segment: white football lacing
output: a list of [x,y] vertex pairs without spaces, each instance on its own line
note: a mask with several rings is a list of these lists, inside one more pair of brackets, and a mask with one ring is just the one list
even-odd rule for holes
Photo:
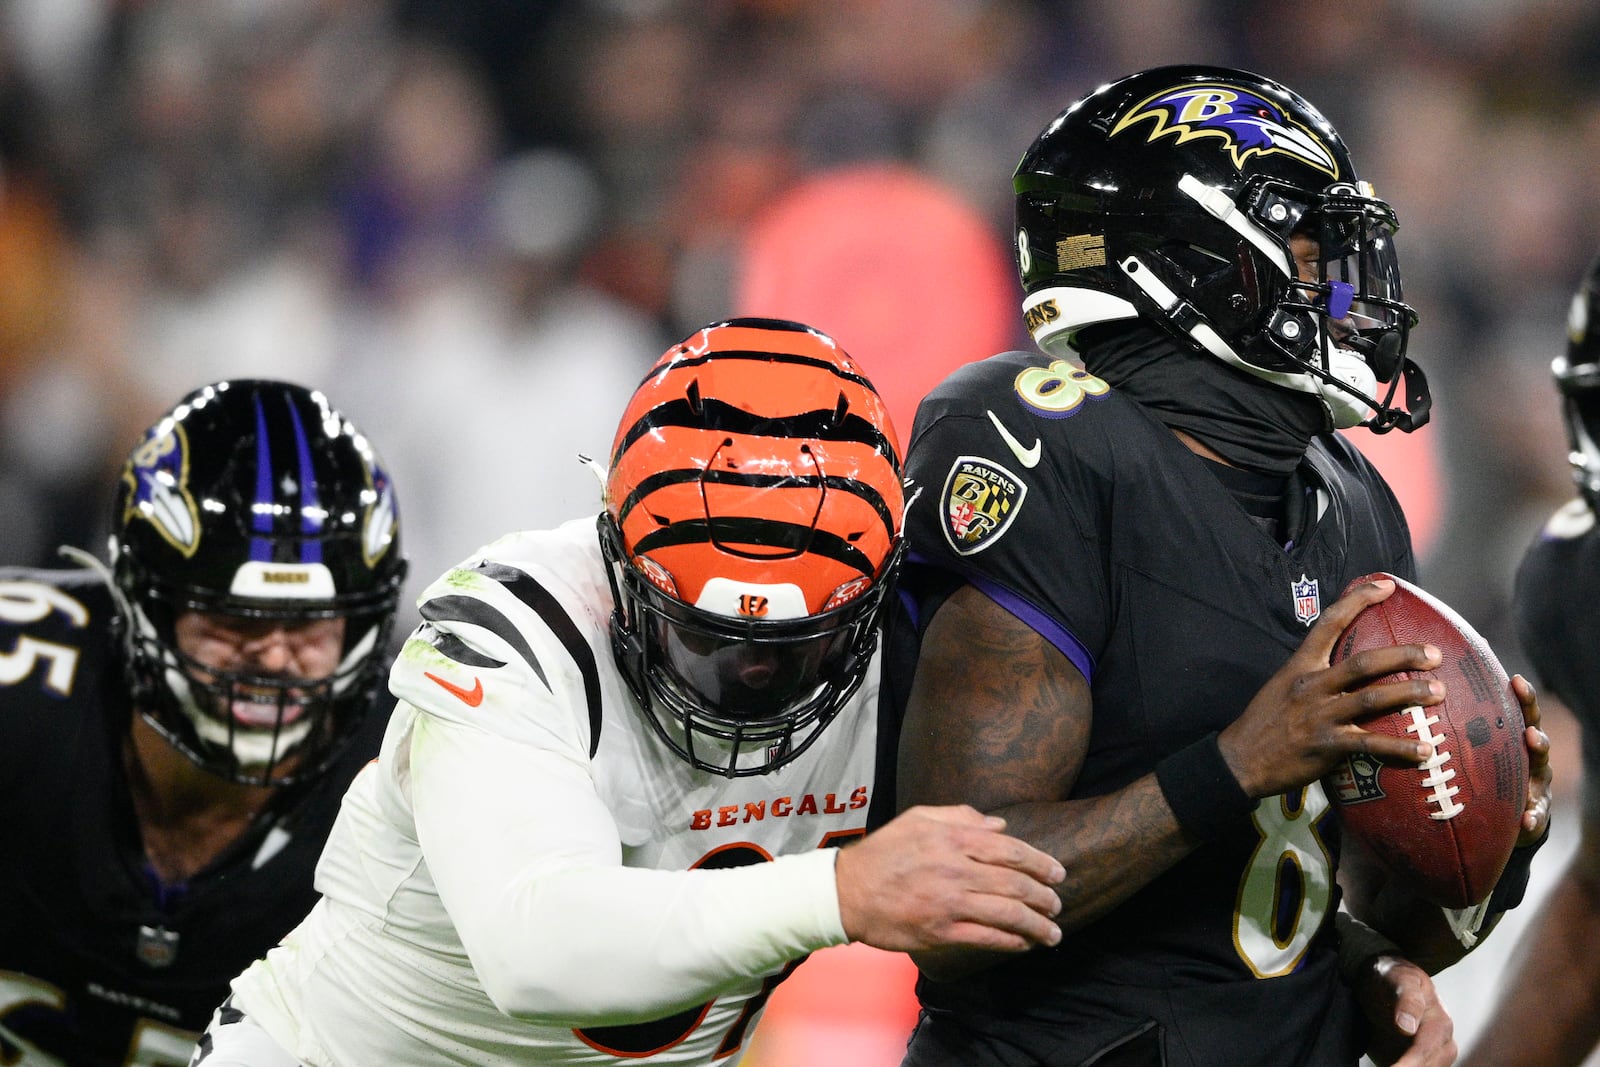
[[1455,776],[1455,769],[1447,766],[1451,758],[1450,752],[1442,747],[1447,738],[1433,733],[1432,728],[1438,721],[1437,716],[1430,716],[1421,706],[1414,706],[1405,710],[1411,721],[1405,728],[1407,732],[1432,745],[1435,754],[1418,764],[1418,769],[1429,772],[1419,783],[1429,792],[1426,800],[1437,809],[1428,813],[1433,820],[1449,820],[1464,810],[1464,806],[1454,800],[1459,788],[1448,784]]

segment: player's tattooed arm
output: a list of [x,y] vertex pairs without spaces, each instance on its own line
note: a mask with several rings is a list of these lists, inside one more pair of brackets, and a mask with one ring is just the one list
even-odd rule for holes
[[[1152,774],[1113,794],[1065,802],[1082,766],[1093,717],[1088,683],[1070,660],[1024,623],[972,587],[963,587],[944,602],[929,625],[909,700],[899,753],[898,790],[900,805],[965,803],[1006,818],[1008,832],[1059,858],[1068,872],[1059,892],[1064,906],[1058,921],[1067,931],[1102,915],[1186,855],[1194,847],[1184,837]],[[964,968],[947,955],[917,960],[930,973],[952,974]]]

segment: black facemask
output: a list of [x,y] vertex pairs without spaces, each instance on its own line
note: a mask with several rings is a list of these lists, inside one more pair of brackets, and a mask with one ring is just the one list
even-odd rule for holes
[[1298,466],[1311,440],[1327,428],[1327,413],[1319,398],[1278,387],[1209,357],[1184,349],[1154,326],[1117,324],[1083,330],[1076,341],[1086,369],[1151,410],[1164,424],[1189,434],[1237,467],[1268,474],[1287,475]]

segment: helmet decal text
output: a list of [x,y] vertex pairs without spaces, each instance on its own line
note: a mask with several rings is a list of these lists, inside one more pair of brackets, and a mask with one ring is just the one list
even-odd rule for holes
[[1066,235],[1056,242],[1057,270],[1062,272],[1086,268],[1103,267],[1108,262],[1104,234]]

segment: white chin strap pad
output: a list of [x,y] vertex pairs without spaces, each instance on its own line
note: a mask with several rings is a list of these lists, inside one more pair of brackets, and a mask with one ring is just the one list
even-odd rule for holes
[[[1377,384],[1374,372],[1360,355],[1350,350],[1333,346],[1329,353],[1327,369],[1337,379],[1364,396],[1376,396]],[[1335,428],[1346,429],[1361,424],[1371,413],[1370,407],[1355,395],[1325,382],[1321,384],[1320,394],[1331,415]]]

